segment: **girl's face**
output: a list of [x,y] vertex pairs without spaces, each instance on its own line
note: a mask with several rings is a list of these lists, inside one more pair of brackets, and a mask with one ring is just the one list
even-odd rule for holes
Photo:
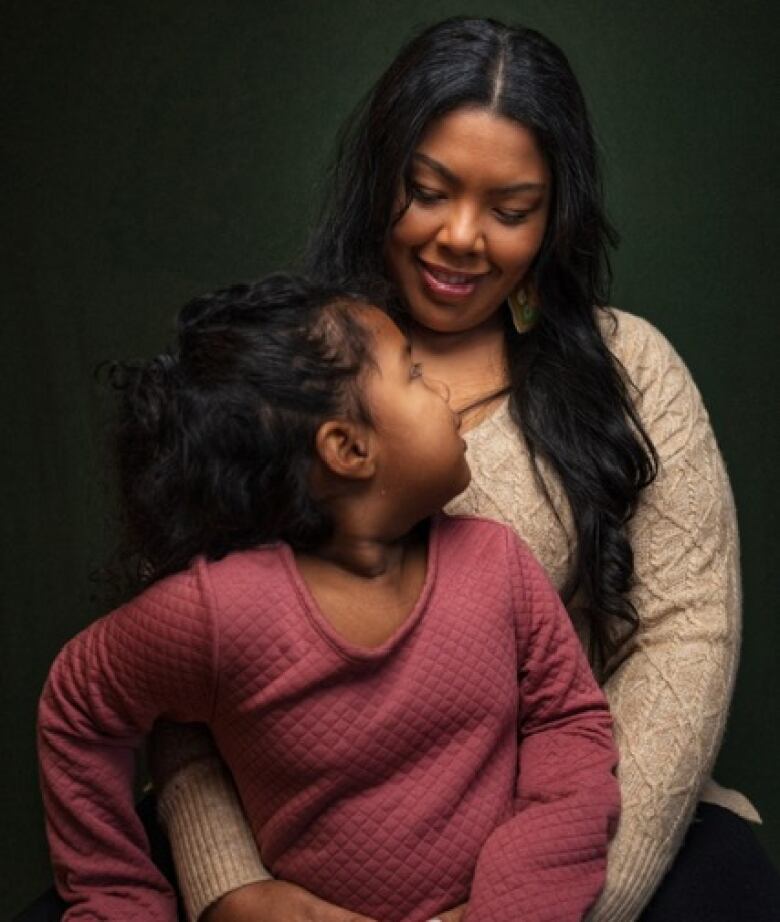
[[364,307],[362,319],[372,336],[375,367],[366,375],[365,386],[381,485],[388,493],[405,519],[416,521],[439,510],[468,486],[471,475],[465,455],[466,444],[459,434],[460,421],[449,405],[446,386],[426,378],[422,366],[412,361],[410,342],[384,312],[375,307]]
[[[399,287],[414,322],[436,332],[460,332],[474,328],[489,319],[506,298],[522,282],[542,244],[548,217],[551,189],[550,172],[532,132],[516,122],[483,109],[467,108],[454,111],[430,124],[413,156],[411,170],[411,203],[391,229],[384,251],[388,270]],[[398,207],[400,212],[405,200],[404,189],[399,192]]]

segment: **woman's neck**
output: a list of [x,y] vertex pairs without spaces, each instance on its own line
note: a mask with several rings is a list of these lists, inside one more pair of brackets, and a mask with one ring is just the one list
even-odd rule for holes
[[467,430],[478,423],[486,412],[492,412],[493,406],[490,396],[503,393],[509,382],[505,345],[504,323],[499,311],[477,328],[455,333],[442,333],[413,325],[410,331],[414,361],[422,362],[425,376],[446,383],[450,393],[450,404],[455,411],[465,411],[464,425]]

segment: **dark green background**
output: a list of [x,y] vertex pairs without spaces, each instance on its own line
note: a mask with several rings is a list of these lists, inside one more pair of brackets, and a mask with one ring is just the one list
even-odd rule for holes
[[689,364],[704,394],[732,477],[742,528],[746,624],[743,661],[718,778],[752,796],[766,818],[760,834],[776,860],[780,859],[778,621],[777,617],[778,437],[776,372],[778,291],[777,224],[778,133],[775,4],[732,2],[473,2],[337,2],[58,2],[3,3],[1,28],[3,169],[2,440],[2,796],[7,808],[2,827],[3,918],[31,898],[48,880],[34,753],[34,705],[48,666],[60,644],[101,611],[87,576],[110,544],[99,452],[101,404],[90,373],[98,360],[158,350],[176,307],[195,293],[292,262],[314,208],[322,170],[339,122],[415,27],[454,13],[475,12],[532,24],[563,45],[585,87],[604,154],[611,215],[622,232],[613,302],[645,316],[667,333]]

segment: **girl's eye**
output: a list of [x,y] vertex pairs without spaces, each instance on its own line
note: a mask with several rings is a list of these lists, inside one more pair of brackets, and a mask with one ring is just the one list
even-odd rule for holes
[[527,211],[516,210],[496,209],[495,213],[498,219],[503,223],[509,225],[516,225],[524,222],[528,216],[529,212]]
[[433,189],[415,184],[411,184],[411,190],[412,198],[424,204],[433,204],[438,202],[445,198],[443,194]]
[[418,378],[422,377],[423,371],[423,367],[422,363],[417,362],[412,364],[410,368],[410,378]]

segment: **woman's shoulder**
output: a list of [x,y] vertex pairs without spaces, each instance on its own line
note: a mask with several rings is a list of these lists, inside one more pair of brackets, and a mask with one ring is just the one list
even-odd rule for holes
[[683,360],[665,335],[645,318],[612,307],[598,308],[597,319],[605,343],[625,371],[631,387],[637,390],[640,398],[666,404],[684,396],[694,386],[689,372]]
[[620,362],[639,387],[639,382],[634,378],[653,379],[673,366],[684,364],[666,336],[656,327],[643,317],[610,306],[597,309],[596,318],[606,345]]
[[709,426],[709,420],[698,390],[684,361],[664,334],[644,318],[613,307],[598,309],[597,320],[606,345],[621,365],[627,379],[628,388],[640,416],[658,450],[673,455],[690,440],[692,433]]

